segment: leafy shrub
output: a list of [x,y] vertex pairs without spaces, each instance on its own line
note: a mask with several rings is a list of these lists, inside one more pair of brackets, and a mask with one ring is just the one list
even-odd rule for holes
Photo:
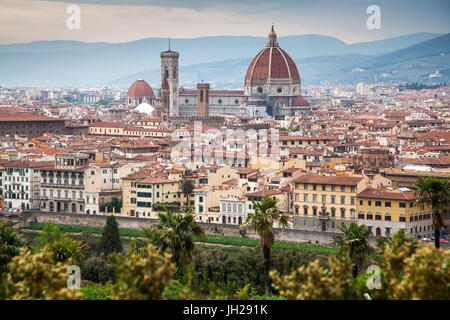
[[120,254],[113,254],[109,256],[110,261],[117,265],[115,274],[116,278],[116,284],[113,288],[113,298],[119,300],[145,300],[147,299],[154,300],[163,298],[163,292],[166,286],[170,283],[175,267],[171,260],[170,254],[166,253],[162,256],[159,255],[154,247],[149,244],[146,253],[142,252],[138,254],[128,253],[126,257]]
[[80,288],[79,291],[84,294],[83,295],[83,300],[112,300],[112,291],[113,285],[111,284],[102,285],[96,284],[91,284],[91,285],[84,287]]
[[[244,248],[237,251],[228,251],[221,249],[213,248],[215,249],[197,248],[194,252],[193,258],[194,274],[192,282],[193,290],[199,293],[208,294],[210,289],[210,282],[213,282],[228,294],[233,295],[240,289],[244,287],[250,283],[255,290],[254,295],[265,293],[264,280],[263,257],[261,248]],[[299,266],[306,265],[318,256],[315,255],[290,249],[288,250],[272,250],[271,265],[271,269],[276,270],[282,274],[288,273],[293,269],[297,269]]]
[[114,282],[115,278],[114,274],[115,270],[115,266],[106,259],[104,255],[98,256],[92,256],[87,259],[84,265],[81,269],[81,275],[84,280],[88,280],[96,283],[100,283],[104,284],[108,282]]
[[66,283],[71,274],[67,273],[68,262],[60,263],[62,262],[55,263],[50,252],[46,251],[41,251],[37,253],[33,253],[25,248],[21,248],[19,256],[15,256],[9,265],[9,272],[3,275],[1,286],[3,299],[23,300],[34,299],[56,300],[61,299],[81,299],[83,294],[75,289],[68,289]]

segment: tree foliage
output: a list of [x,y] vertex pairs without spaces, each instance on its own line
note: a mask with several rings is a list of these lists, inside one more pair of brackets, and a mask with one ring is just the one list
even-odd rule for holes
[[[274,281],[274,285],[279,291],[281,295],[289,299],[364,299],[364,294],[368,292],[372,299],[387,299],[391,300],[406,299],[437,299],[448,300],[450,296],[450,252],[435,247],[430,244],[425,246],[419,241],[417,247],[400,235],[394,234],[392,243],[385,243],[381,248],[382,253],[377,256],[377,265],[381,268],[380,277],[380,288],[369,289],[361,280],[367,279],[367,274],[361,276],[356,279],[352,277],[351,268],[351,259],[346,248],[347,253],[329,258],[329,270],[322,267],[318,261],[314,261],[307,267],[300,267],[297,271],[282,277],[275,272],[270,273]],[[302,276],[306,276],[305,281],[298,278]]]
[[169,249],[172,255],[172,261],[176,264],[177,268],[184,268],[191,260],[194,247],[194,238],[205,238],[205,233],[202,227],[195,222],[195,218],[190,209],[185,215],[166,210],[166,212],[160,213],[158,215],[159,219],[158,224],[151,228],[143,230],[149,240],[161,253]]
[[170,283],[175,267],[171,260],[171,256],[167,251],[161,256],[153,246],[149,243],[146,253],[142,252],[138,254],[128,253],[126,257],[120,254],[113,254],[108,257],[117,266],[115,274],[116,278],[116,283],[113,289],[113,299],[122,300],[153,300],[163,298],[163,292],[165,288]]
[[369,243],[369,238],[371,234],[368,228],[364,225],[357,225],[356,223],[352,222],[348,228],[344,225],[338,228],[344,233],[344,236],[338,236],[334,238],[334,242],[339,246],[340,250],[340,255],[343,251],[345,255],[348,252],[353,263],[353,278],[357,276],[359,271],[363,268],[368,256],[373,253],[373,249]]
[[120,238],[118,224],[114,216],[111,215],[106,218],[106,224],[102,234],[102,236],[97,248],[98,252],[103,253],[107,255],[111,253],[120,253],[123,249],[122,244]]
[[416,181],[417,193],[417,203],[422,209],[428,207],[432,209],[433,215],[432,221],[435,234],[435,245],[438,249],[440,245],[439,239],[440,237],[440,229],[444,226],[441,214],[443,210],[448,210],[450,199],[450,179],[440,179],[433,177],[421,177]]
[[45,250],[35,253],[25,248],[20,248],[20,255],[14,257],[9,265],[9,272],[3,275],[1,286],[4,299],[23,300],[39,300],[43,299],[47,300],[74,299],[81,299],[83,295],[75,289],[68,289],[66,283],[70,275],[67,271],[70,262],[59,262],[55,263],[51,253]]
[[254,212],[248,214],[246,221],[242,225],[243,228],[249,227],[259,235],[262,248],[264,255],[264,271],[266,292],[269,292],[270,288],[270,280],[269,276],[270,262],[270,250],[275,241],[275,236],[273,230],[275,221],[282,227],[288,227],[291,222],[291,217],[287,214],[281,213],[277,207],[277,200],[266,196],[259,202],[252,201],[254,208]]
[[115,275],[114,277],[115,270],[115,266],[107,260],[104,254],[100,254],[99,256],[94,255],[88,258],[85,263],[81,269],[81,275],[84,280],[88,280],[96,283],[100,283],[104,284],[108,282],[115,282]]
[[25,247],[28,245],[22,235],[16,232],[13,228],[6,226],[6,222],[0,221],[0,275],[7,270],[7,264],[11,261],[13,257],[18,255],[21,247]]

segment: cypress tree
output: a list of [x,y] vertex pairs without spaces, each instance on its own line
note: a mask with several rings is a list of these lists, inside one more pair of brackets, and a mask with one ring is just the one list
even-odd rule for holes
[[107,216],[106,224],[103,231],[101,239],[97,248],[98,252],[102,252],[106,255],[116,252],[117,253],[122,253],[122,246],[119,234],[118,224],[114,216]]

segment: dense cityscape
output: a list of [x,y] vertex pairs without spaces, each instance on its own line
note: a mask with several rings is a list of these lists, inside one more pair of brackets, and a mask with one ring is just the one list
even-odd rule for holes
[[[183,51],[173,46],[160,53],[160,76],[149,81],[137,77],[126,87],[114,84],[82,87],[42,86],[0,86],[0,282],[0,299],[47,299],[254,300],[358,299],[367,300],[449,299],[450,151],[450,88],[439,70],[426,75],[428,82],[361,81],[354,84],[303,84],[302,67],[296,63],[277,36],[277,25],[269,24],[267,37],[249,63],[241,81],[242,87],[223,89],[220,82],[200,80],[193,87],[181,78]],[[67,290],[69,273],[59,271],[74,265],[81,276]],[[181,314],[216,314],[212,309],[196,309],[192,305]],[[35,269],[48,271],[41,279],[33,276]]]

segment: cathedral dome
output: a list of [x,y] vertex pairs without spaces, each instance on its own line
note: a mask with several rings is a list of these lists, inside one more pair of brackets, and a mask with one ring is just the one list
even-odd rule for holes
[[292,84],[300,84],[300,76],[296,65],[292,58],[282,49],[279,47],[272,24],[272,29],[269,35],[269,40],[265,48],[262,49],[254,58],[251,62],[247,70],[245,79],[246,85],[251,85],[255,82],[259,82],[274,79],[281,79],[286,80]]
[[132,98],[139,97],[143,97],[154,98],[155,96],[153,90],[149,84],[145,81],[143,80],[136,80],[130,87],[127,94],[127,97],[134,97]]

